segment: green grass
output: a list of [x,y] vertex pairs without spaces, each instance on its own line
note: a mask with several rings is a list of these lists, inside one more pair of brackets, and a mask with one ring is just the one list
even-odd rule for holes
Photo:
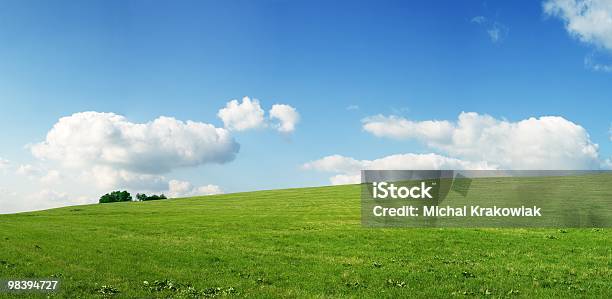
[[363,228],[360,222],[360,187],[355,185],[253,192],[185,199],[79,206],[29,213],[0,216],[0,279],[60,276],[63,281],[60,292],[51,296],[71,298],[108,297],[99,292],[104,284],[120,291],[114,297],[164,298],[183,296],[186,292],[150,291],[142,282],[168,279],[183,285],[189,284],[201,294],[246,297],[440,297],[467,296],[486,297],[612,297],[612,229],[503,229]]

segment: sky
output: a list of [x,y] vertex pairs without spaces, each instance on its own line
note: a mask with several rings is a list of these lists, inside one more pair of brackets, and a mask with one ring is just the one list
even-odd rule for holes
[[62,1],[0,0],[0,214],[95,202],[100,195],[115,190],[186,196],[358,182],[360,169],[609,169],[612,165],[612,3],[604,0],[484,1]]

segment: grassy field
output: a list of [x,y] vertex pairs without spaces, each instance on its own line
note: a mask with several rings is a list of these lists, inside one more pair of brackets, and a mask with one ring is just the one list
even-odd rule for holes
[[15,278],[60,277],[63,282],[60,292],[50,297],[83,298],[95,297],[186,298],[201,296],[276,297],[462,297],[467,296],[486,297],[612,297],[612,229],[423,229],[363,228],[360,223],[360,186],[337,186],[242,193],[184,199],[82,206],[11,215],[0,215],[0,279]]

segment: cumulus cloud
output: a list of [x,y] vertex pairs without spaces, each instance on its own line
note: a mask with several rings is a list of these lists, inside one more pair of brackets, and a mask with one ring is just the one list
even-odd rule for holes
[[586,68],[596,71],[607,72],[612,72],[612,3],[608,0],[549,0],[544,2],[543,6],[545,15],[557,17],[564,22],[565,28],[569,35],[583,43],[594,46],[595,50],[584,57],[584,64]]
[[296,109],[290,105],[282,104],[276,104],[272,106],[269,112],[271,119],[277,119],[279,123],[275,126],[279,132],[284,133],[290,133],[294,131],[296,124],[300,121],[300,116]]
[[[239,145],[231,135],[229,130],[201,122],[183,121],[170,117],[159,117],[149,122],[137,123],[115,113],[103,113],[90,111],[73,114],[59,119],[49,131],[44,141],[29,146],[32,154],[39,159],[38,164],[25,164],[15,168],[17,174],[32,179],[36,179],[42,190],[47,190],[47,194],[22,194],[18,205],[12,210],[30,210],[71,204],[74,197],[58,192],[52,194],[50,188],[70,190],[70,195],[74,193],[87,194],[86,200],[90,202],[95,200],[99,194],[118,189],[134,192],[165,192],[177,195],[198,195],[222,193],[221,187],[215,185],[193,186],[187,182],[178,185],[170,180],[165,175],[179,168],[197,166],[210,163],[225,163],[233,160],[239,150]],[[252,107],[259,106],[258,102],[248,100]],[[180,187],[186,184],[188,188],[181,191]],[[1,159],[0,166],[8,163]],[[3,206],[2,212],[9,210]]]
[[275,104],[269,111],[269,118],[266,118],[264,111],[261,107],[260,102],[256,99],[252,99],[248,97],[244,97],[241,104],[238,100],[232,100],[226,104],[225,108],[220,109],[217,115],[223,122],[226,129],[234,131],[243,131],[251,129],[266,127],[272,127],[282,133],[290,133],[294,131],[296,125],[299,121],[300,115],[294,107],[284,104]]
[[34,156],[43,160],[55,160],[68,167],[82,167],[105,166],[137,173],[164,173],[180,167],[195,166],[206,163],[225,163],[234,159],[239,147],[227,130],[203,123],[190,121],[185,122],[169,117],[160,117],[148,123],[135,123],[128,121],[125,117],[113,113],[81,112],[60,119],[47,134],[45,141],[32,145],[31,150]]
[[612,51],[612,2],[608,0],[549,0],[544,2],[543,6],[545,14],[560,18],[565,23],[565,27],[568,33],[582,42],[594,45],[598,47]]
[[217,115],[223,122],[226,129],[240,131],[257,128],[261,128],[265,125],[264,112],[260,105],[259,101],[256,99],[251,99],[248,97],[244,97],[241,104],[236,100],[232,100],[226,104],[226,107],[219,110]]
[[485,30],[491,42],[496,43],[503,41],[507,35],[509,31],[508,27],[496,21],[492,21],[483,16],[476,16],[471,19],[472,23],[482,26]]
[[457,170],[461,169],[480,170],[496,169],[496,166],[482,161],[476,162],[472,162],[443,156],[431,153],[429,154],[417,154],[410,153],[406,154],[396,154],[373,160],[358,160],[353,158],[340,155],[334,155],[306,163],[302,166],[304,169],[332,173],[336,174],[330,178],[330,182],[335,185],[342,184],[352,184],[360,182],[360,170],[399,170],[404,169],[427,170],[435,170],[444,169]]
[[177,180],[170,180],[168,183],[168,194],[171,198],[182,197],[209,195],[222,194],[223,192],[219,186],[211,184],[197,187],[194,187],[190,182]]
[[239,149],[239,145],[232,137],[228,130],[200,122],[182,121],[169,117],[161,117],[146,123],[132,123],[124,117],[113,113],[83,112],[61,118],[48,133],[44,141],[31,146],[31,153],[42,161],[51,161],[57,166],[50,170],[28,164],[19,166],[16,173],[32,178],[39,178],[44,185],[79,183],[90,184],[100,190],[125,189],[143,192],[157,192],[167,190],[169,180],[162,175],[178,168],[194,166],[209,163],[225,163],[233,160]]
[[453,123],[446,121],[411,121],[403,118],[379,116],[363,119],[363,129],[376,136],[400,139],[416,139],[421,141],[431,148],[459,159],[470,161],[486,161],[505,169],[595,169],[599,168],[598,151],[598,145],[592,142],[586,130],[582,127],[561,117],[553,116],[546,116],[526,119],[516,122],[496,119],[488,115],[481,115],[473,112],[467,113],[463,112],[459,116],[457,121]]

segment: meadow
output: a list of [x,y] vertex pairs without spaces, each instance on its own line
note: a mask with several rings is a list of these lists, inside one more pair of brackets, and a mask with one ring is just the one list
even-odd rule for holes
[[[554,298],[577,297],[612,298],[612,229],[590,228],[577,229],[445,228],[369,228],[361,226],[360,209],[360,187],[356,185],[339,186],[262,191],[180,199],[88,205],[9,215],[0,215],[0,279],[56,277],[62,280],[59,292],[46,294],[20,293],[21,297],[46,298],[93,298],[97,297],[136,298],[262,297],[317,298],[343,297],[380,298],[417,297],[421,298],[480,297]],[[16,296],[4,293],[0,298]]]

